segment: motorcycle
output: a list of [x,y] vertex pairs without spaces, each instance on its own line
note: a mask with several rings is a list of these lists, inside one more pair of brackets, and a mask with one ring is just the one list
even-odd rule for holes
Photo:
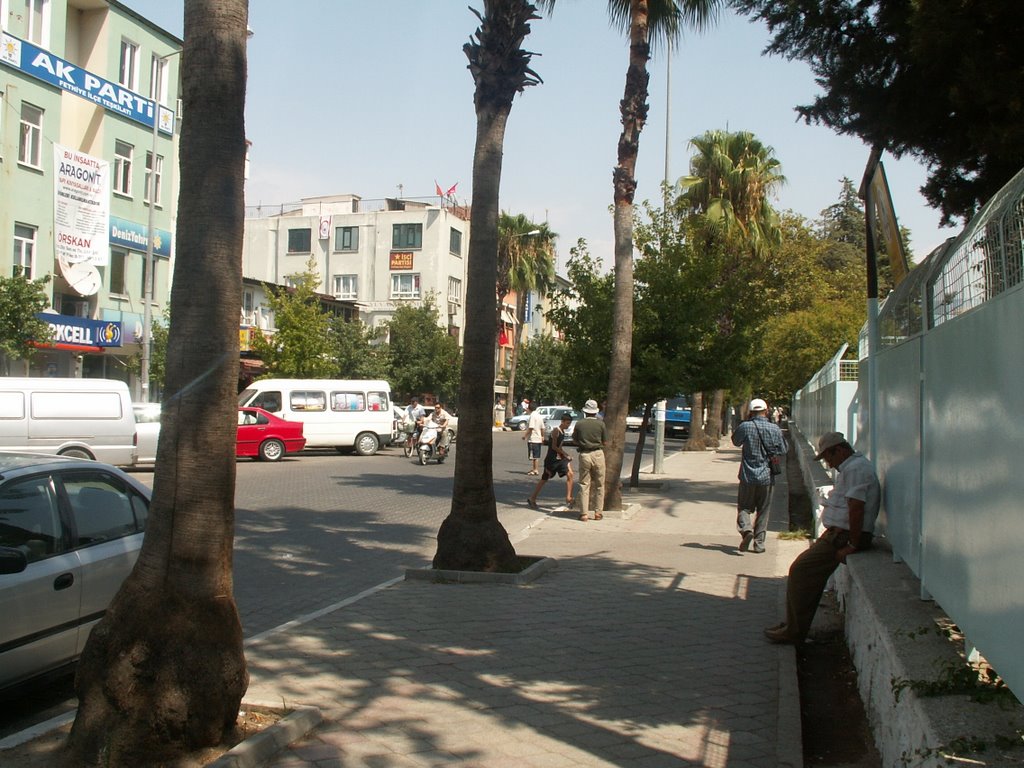
[[442,436],[439,432],[436,425],[427,424],[422,429],[417,447],[418,460],[421,465],[426,465],[431,458],[436,458],[438,464],[442,464],[448,456],[448,446],[441,442]]

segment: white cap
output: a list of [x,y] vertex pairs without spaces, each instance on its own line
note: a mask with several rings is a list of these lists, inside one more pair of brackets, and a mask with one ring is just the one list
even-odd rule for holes
[[763,411],[767,411],[767,404],[764,399],[755,398],[750,401],[749,406],[749,411],[754,412]]

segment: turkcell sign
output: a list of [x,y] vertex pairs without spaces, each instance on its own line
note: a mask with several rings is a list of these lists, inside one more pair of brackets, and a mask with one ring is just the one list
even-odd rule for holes
[[[0,36],[0,61],[26,75],[42,81],[88,100],[126,118],[151,128],[157,116],[154,102],[120,85],[109,81],[78,67],[31,43],[3,32]],[[168,135],[173,134],[174,111],[160,106],[158,130]]]
[[[147,251],[147,226],[117,217],[110,216],[110,226],[109,241],[111,245],[118,245],[136,251],[143,252]],[[172,234],[165,230],[154,228],[154,255],[170,259]]]
[[36,317],[48,323],[54,332],[53,343],[84,346],[101,347],[122,347],[122,324],[116,321],[98,320],[46,313],[38,313]]

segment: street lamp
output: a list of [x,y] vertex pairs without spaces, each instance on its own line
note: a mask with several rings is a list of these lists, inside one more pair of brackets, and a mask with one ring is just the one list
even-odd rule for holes
[[160,109],[160,96],[163,85],[163,70],[162,63],[183,51],[177,50],[156,59],[154,69],[152,146],[150,162],[150,173],[147,186],[149,205],[147,228],[147,246],[145,262],[143,333],[141,372],[141,402],[150,402],[150,378],[152,319],[152,305],[155,287],[154,262],[155,221],[158,132]]

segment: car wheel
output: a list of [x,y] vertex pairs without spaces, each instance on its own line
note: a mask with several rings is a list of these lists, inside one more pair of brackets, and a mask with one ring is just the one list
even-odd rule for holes
[[526,430],[528,425],[526,421],[521,421],[516,425],[516,429],[519,431],[524,431]]
[[59,455],[71,458],[90,460],[94,460],[94,456],[86,449],[77,447],[73,447],[64,450],[59,453]]
[[379,448],[380,443],[379,438],[374,434],[369,432],[365,432],[358,435],[355,442],[355,450],[358,455],[363,456],[371,456],[375,454]]
[[276,439],[266,439],[259,447],[259,456],[260,460],[272,462],[281,460],[285,453],[285,448],[282,442]]

